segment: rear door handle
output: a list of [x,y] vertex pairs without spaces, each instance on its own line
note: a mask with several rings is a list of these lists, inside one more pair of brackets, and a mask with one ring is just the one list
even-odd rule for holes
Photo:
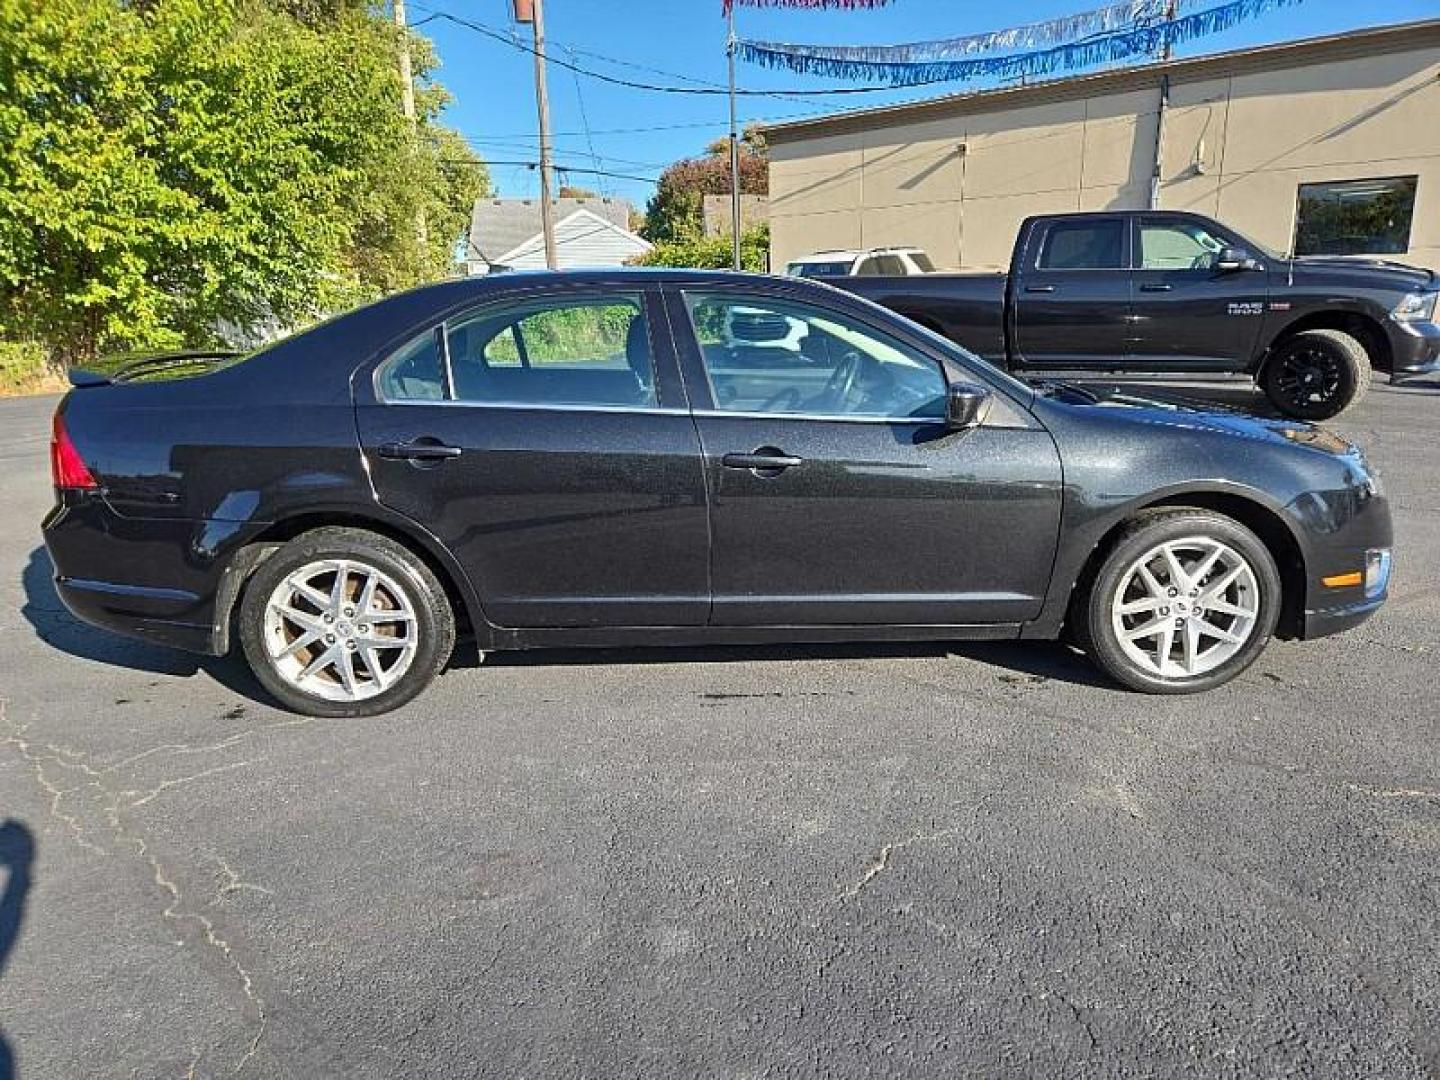
[[1157,283],[1141,284],[1139,290],[1149,292],[1165,292],[1172,291],[1173,286],[1171,284]]
[[460,447],[444,444],[436,440],[416,440],[411,442],[388,442],[380,445],[378,452],[382,458],[397,460],[424,461],[439,461],[461,456],[464,450]]
[[778,472],[788,468],[800,466],[803,462],[802,458],[790,455],[768,448],[763,448],[752,453],[726,453],[722,459],[722,465],[727,468],[753,470],[759,472]]
[[1025,287],[1025,292],[1036,293],[1052,293],[1056,291],[1056,287],[1051,283],[1046,285],[1029,285]]

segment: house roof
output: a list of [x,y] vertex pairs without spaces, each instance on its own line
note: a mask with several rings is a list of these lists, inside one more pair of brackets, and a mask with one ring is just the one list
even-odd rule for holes
[[[601,216],[588,207],[582,207],[567,216],[559,218],[555,224],[555,236],[561,267],[592,265],[602,265],[648,251],[651,245],[638,235]],[[520,266],[543,259],[543,237],[538,234],[528,238],[512,249],[498,254],[488,260],[493,264],[503,266]]]
[[[477,199],[472,211],[467,258],[480,258],[493,263],[539,235],[542,229],[540,200],[510,198]],[[631,204],[627,199],[593,198],[564,198],[553,200],[554,218],[557,223],[567,219],[577,211],[583,209],[628,233]]]
[[954,94],[892,105],[860,109],[762,127],[765,138],[772,145],[824,136],[856,132],[888,124],[936,119],[1152,87],[1163,74],[1177,81],[1272,70],[1343,59],[1417,50],[1440,44],[1440,19],[1429,19],[1195,57],[1151,63],[1026,85]]

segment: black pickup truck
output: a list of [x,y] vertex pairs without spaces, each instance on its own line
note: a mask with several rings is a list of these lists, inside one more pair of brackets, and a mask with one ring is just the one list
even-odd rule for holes
[[1397,380],[1440,370],[1440,331],[1436,311],[1440,274],[1372,257],[1284,257],[1203,216],[1179,211],[1066,213],[1027,218],[1020,227],[1009,273],[834,278],[831,283],[878,302],[1017,374],[1109,375],[1118,373],[1182,377],[1221,373],[1252,378],[1281,413],[1305,419],[1329,419],[1354,404],[1367,391],[1372,368]]

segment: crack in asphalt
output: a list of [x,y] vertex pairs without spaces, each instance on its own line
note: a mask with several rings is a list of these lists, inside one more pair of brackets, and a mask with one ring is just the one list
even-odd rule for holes
[[[183,777],[166,780],[150,790],[117,790],[104,783],[105,775],[163,749],[193,752],[200,749],[183,744],[171,744],[138,754],[110,767],[96,768],[82,752],[30,739],[27,722],[16,723],[8,718],[5,699],[0,699],[0,746],[9,746],[30,768],[39,787],[49,797],[48,814],[63,826],[79,846],[102,856],[116,855],[122,845],[133,848],[133,856],[148,867],[154,885],[170,897],[160,915],[166,921],[195,924],[206,947],[218,953],[233,971],[241,991],[255,1015],[256,1027],[245,1051],[229,1072],[233,1076],[241,1072],[258,1050],[268,1024],[268,1011],[252,974],[210,917],[198,911],[181,910],[186,900],[178,884],[151,849],[145,837],[121,819],[121,809],[132,809],[147,803],[168,789],[250,764],[246,762],[229,763]],[[113,838],[111,850],[94,843],[86,834],[95,824],[60,807],[62,798],[92,789],[101,801],[100,813]],[[244,888],[271,895],[267,888],[242,881],[223,859],[214,859],[232,880],[221,883],[217,899]],[[46,764],[81,773],[87,779],[67,787],[59,787],[46,773]],[[208,749],[228,748],[252,730],[211,745]],[[192,1077],[204,1054],[197,1053],[185,1074]],[[267,725],[258,730],[292,724],[284,723]]]

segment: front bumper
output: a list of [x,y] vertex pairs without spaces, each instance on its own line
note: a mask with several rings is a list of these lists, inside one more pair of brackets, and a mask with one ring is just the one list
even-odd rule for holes
[[1391,319],[1387,321],[1387,335],[1389,340],[1392,360],[1391,375],[1394,382],[1434,373],[1440,372],[1440,324],[1432,322],[1402,322]]

